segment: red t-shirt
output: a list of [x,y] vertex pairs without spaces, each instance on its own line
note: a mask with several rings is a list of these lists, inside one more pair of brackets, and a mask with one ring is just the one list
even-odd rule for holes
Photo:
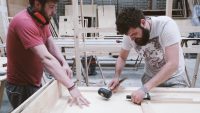
[[7,68],[7,79],[9,83],[12,83],[18,85],[29,85],[40,86],[43,70],[43,65],[40,58],[29,49],[33,47],[42,44],[46,44],[48,38],[51,36],[48,25],[44,26],[43,26],[37,22],[28,14],[27,10],[23,10],[14,17],[9,26],[7,37],[6,47],[7,51],[7,59],[8,63]]

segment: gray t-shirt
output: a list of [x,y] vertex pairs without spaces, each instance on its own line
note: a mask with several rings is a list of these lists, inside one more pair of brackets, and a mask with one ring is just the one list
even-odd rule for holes
[[[131,48],[134,48],[139,55],[139,56],[143,58],[145,62],[145,74],[151,77],[155,76],[161,69],[166,62],[165,53],[165,47],[178,43],[180,44],[181,36],[178,27],[175,22],[170,17],[164,16],[160,16],[158,17],[151,17],[152,23],[151,25],[150,38],[149,42],[144,46],[140,46],[136,45],[134,41],[131,40],[129,36],[124,37],[123,41],[122,48],[126,50],[131,50]],[[173,74],[173,78],[175,76],[183,75],[185,72],[184,70],[185,66],[183,54],[181,46],[179,46],[179,67],[177,71]]]

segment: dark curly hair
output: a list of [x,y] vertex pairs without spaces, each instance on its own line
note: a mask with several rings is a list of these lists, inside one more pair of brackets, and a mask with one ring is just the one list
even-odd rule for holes
[[[52,1],[56,3],[57,2],[59,2],[59,0],[38,0],[41,4],[45,4],[47,2]],[[36,0],[29,0],[30,6],[33,6],[35,1]]]
[[145,18],[145,17],[142,11],[138,9],[134,8],[124,8],[120,13],[117,18],[116,22],[117,32],[120,34],[127,34],[128,31],[130,27],[131,27],[135,28],[140,26],[140,20]]

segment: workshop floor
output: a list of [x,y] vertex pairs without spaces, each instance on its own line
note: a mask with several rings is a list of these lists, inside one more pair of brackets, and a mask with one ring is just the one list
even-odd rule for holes
[[[138,68],[140,69],[136,70],[131,67],[125,68],[122,73],[123,77],[127,77],[129,79],[122,84],[125,88],[126,86],[131,87],[140,87],[141,85],[141,80],[140,80],[143,73],[143,64]],[[97,75],[93,76],[89,76],[89,82],[91,86],[103,86],[103,84],[98,67],[97,68]],[[7,95],[6,94],[4,90],[4,93],[2,107],[0,111],[0,113],[10,113],[8,112],[12,111],[12,107],[10,105],[8,101]],[[106,79],[106,83],[110,83],[109,82],[112,78],[114,74],[114,67],[102,67],[103,73]],[[186,59],[186,65],[191,79],[193,72],[195,63],[195,59]],[[196,87],[200,87],[200,77],[198,77],[198,79],[196,83]],[[92,84],[95,83],[97,84]]]

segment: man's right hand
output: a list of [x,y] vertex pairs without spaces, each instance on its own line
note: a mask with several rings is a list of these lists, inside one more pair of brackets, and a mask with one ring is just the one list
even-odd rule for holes
[[69,100],[70,106],[72,106],[74,104],[78,105],[81,109],[82,107],[82,105],[89,106],[90,102],[85,98],[84,98],[76,86],[75,88],[74,88],[70,91],[70,95],[73,97]]
[[111,82],[110,81],[108,88],[109,86],[110,90],[114,91],[115,92],[114,90],[116,90],[118,86],[119,82],[119,77],[114,77]]

